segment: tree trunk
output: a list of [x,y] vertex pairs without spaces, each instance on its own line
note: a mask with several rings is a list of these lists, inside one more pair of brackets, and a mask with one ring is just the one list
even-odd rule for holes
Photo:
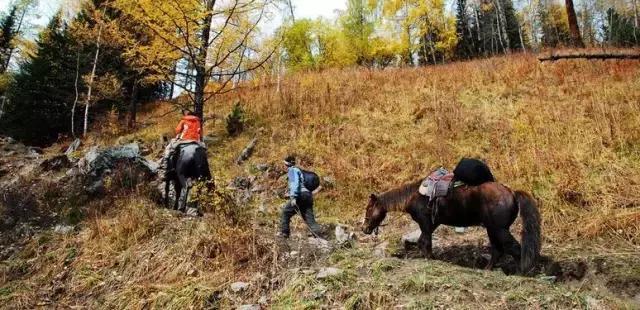
[[128,126],[131,130],[132,129],[136,127],[137,106],[138,88],[138,81],[137,77],[135,77],[133,83],[132,90],[131,94],[129,112],[129,117]]
[[291,17],[292,18],[292,22],[295,23],[295,19],[294,10],[292,2],[292,0],[287,0],[287,4],[289,8]]
[[83,136],[86,136],[88,129],[88,122],[89,108],[91,100],[92,90],[92,85],[95,78],[95,74],[98,60],[100,51],[102,29],[103,25],[100,25],[96,44],[96,51],[92,70],[88,86],[87,97],[85,107],[84,121],[83,132]]
[[4,96],[0,97],[1,98],[0,109],[0,120],[1,120],[4,114],[4,109],[6,98],[7,97]]
[[206,0],[206,14],[203,20],[203,26],[201,34],[201,44],[199,48],[197,60],[195,64],[195,69],[196,73],[195,80],[195,91],[194,95],[195,103],[195,114],[202,120],[204,120],[203,116],[204,106],[205,90],[208,79],[206,65],[207,58],[208,56],[210,35],[212,19],[212,10],[216,0]]
[[522,28],[520,24],[518,26],[518,30],[519,38],[522,50],[522,51],[526,53],[526,50],[523,38],[522,32]]
[[75,91],[75,97],[74,102],[72,106],[71,113],[71,132],[73,137],[76,138],[75,125],[75,113],[79,97],[79,91],[78,87],[79,77],[80,55],[80,51],[78,48],[77,55],[76,73],[74,85]]
[[169,100],[173,99],[173,97],[175,89],[175,80],[177,76],[177,60],[174,64],[172,74],[173,74],[172,77],[170,88],[170,90],[168,98]]
[[498,30],[500,34],[501,42],[503,49],[505,53],[510,53],[510,49],[511,43],[507,32],[506,17],[502,5],[501,0],[495,0],[497,8],[498,22]]
[[[407,35],[407,53],[406,58],[407,56],[406,63],[407,65],[412,66],[413,64],[412,50],[411,29],[410,25],[407,25],[405,30]],[[408,5],[405,1],[405,12],[407,19],[409,15],[408,6]]]
[[584,47],[584,44],[581,38],[580,32],[575,11],[573,3],[573,0],[565,0],[569,26],[570,30],[571,40],[571,44],[575,47]]

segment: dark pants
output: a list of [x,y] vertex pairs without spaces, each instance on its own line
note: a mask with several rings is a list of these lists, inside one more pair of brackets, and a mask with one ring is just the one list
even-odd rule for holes
[[291,204],[291,202],[287,202],[283,207],[281,218],[281,233],[286,236],[289,236],[290,232],[290,220],[295,214],[299,212],[305,222],[316,236],[319,236],[321,232],[321,228],[316,222],[313,209],[313,198],[311,193],[307,192],[303,192],[296,200],[297,207]]

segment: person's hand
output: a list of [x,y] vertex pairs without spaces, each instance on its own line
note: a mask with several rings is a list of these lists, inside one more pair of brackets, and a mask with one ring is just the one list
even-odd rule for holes
[[297,207],[297,203],[295,198],[291,198],[290,201],[290,205],[295,206],[293,207]]

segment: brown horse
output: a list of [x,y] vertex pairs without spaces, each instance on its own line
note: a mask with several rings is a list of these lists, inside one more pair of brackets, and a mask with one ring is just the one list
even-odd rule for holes
[[[515,260],[520,262],[520,271],[524,274],[530,273],[539,256],[541,239],[540,232],[540,216],[534,198],[526,192],[518,191],[514,192],[500,183],[490,182],[475,186],[469,186],[465,185],[451,189],[446,197],[437,198],[429,204],[428,197],[421,195],[418,191],[422,179],[379,195],[372,194],[367,207],[363,232],[370,235],[381,223],[388,212],[398,211],[408,213],[419,225],[422,232],[418,244],[425,257],[432,258],[432,233],[440,224],[459,227],[484,226],[487,231],[491,246],[491,258],[485,269],[491,269],[503,254],[510,254]],[[523,221],[522,238],[522,248],[510,232],[509,228],[518,216],[518,210]]]

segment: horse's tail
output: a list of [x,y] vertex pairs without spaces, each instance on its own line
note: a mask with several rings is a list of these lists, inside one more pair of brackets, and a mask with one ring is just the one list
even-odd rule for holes
[[533,269],[540,254],[541,244],[541,238],[540,215],[536,201],[530,194],[522,191],[516,191],[515,196],[520,210],[520,214],[523,224],[521,235],[522,241],[520,268],[522,273],[527,274]]
[[195,153],[195,158],[196,169],[199,176],[198,177],[203,179],[206,180],[211,180],[212,176],[210,170],[207,156],[206,149],[202,148],[198,148]]

